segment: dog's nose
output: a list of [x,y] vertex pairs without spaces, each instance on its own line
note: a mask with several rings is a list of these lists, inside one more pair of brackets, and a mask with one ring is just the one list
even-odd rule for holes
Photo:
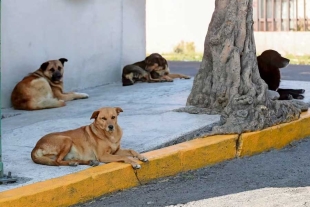
[[63,76],[59,73],[58,73],[54,76],[57,78],[61,78]]
[[112,125],[110,125],[108,126],[109,130],[113,130],[114,126]]
[[52,80],[57,81],[61,79],[62,77],[61,73],[57,72],[55,72],[52,77]]

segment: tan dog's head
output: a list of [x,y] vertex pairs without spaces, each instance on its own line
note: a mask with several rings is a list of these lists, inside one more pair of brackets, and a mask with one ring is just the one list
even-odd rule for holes
[[168,64],[165,58],[163,58],[160,54],[156,53],[152,53],[152,54],[145,58],[146,67],[145,69],[150,72],[151,71],[156,70],[163,70]]
[[258,57],[260,60],[266,64],[268,64],[274,66],[278,68],[283,68],[287,66],[289,64],[290,60],[283,57],[277,51],[273,50],[266,50],[259,56]]
[[65,62],[69,61],[65,58],[61,58],[58,60],[51,60],[44,63],[40,66],[40,69],[43,73],[45,77],[46,77],[53,82],[57,82],[56,83],[62,80],[64,71],[64,62]]
[[109,132],[113,132],[115,129],[117,125],[117,117],[121,111],[122,112],[124,111],[119,107],[103,107],[105,108],[101,108],[98,110],[94,111],[90,119],[95,119],[94,123],[101,129],[106,131]]

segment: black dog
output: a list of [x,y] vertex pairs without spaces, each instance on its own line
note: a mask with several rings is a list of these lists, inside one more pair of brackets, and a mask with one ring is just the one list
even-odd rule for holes
[[273,50],[265,50],[261,55],[257,57],[258,66],[260,75],[263,80],[267,83],[269,91],[270,90],[276,91],[278,92],[280,96],[279,100],[290,100],[294,98],[295,99],[303,99],[304,97],[302,94],[306,91],[303,89],[283,89],[279,88],[281,76],[280,73],[280,68],[284,68],[285,67],[289,64],[290,60],[282,57],[277,51]]

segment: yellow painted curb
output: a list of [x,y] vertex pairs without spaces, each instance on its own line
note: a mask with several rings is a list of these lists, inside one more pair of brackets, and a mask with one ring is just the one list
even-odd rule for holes
[[142,168],[136,171],[137,175],[130,165],[121,163],[112,163],[91,168],[72,174],[49,180],[32,184],[22,187],[6,191],[0,193],[0,206],[11,207],[35,207],[42,206],[46,207],[59,206],[67,206],[86,201],[104,194],[132,187],[139,185],[139,181],[146,182],[153,179],[176,174],[180,172],[199,168],[208,165],[235,158],[236,154],[236,145],[237,135],[219,135],[206,138],[200,138],[165,148],[145,153],[144,155],[149,158],[149,163],[141,163]]
[[141,181],[148,181],[153,179],[167,176],[177,174],[177,173],[200,168],[204,166],[210,165],[227,160],[232,159],[236,157],[236,141],[238,137],[237,135],[219,135],[211,137],[205,138],[201,138],[193,140],[172,146],[157,150],[145,153],[144,155],[150,158],[150,162],[142,167],[138,172],[138,176]]
[[149,163],[141,163],[142,168],[135,172],[130,165],[121,163],[112,163],[91,168],[72,174],[49,180],[6,191],[0,193],[0,206],[11,207],[35,207],[42,206],[46,207],[59,206],[67,206],[86,201],[104,194],[133,187],[153,179],[169,176],[182,172],[199,168],[235,158],[237,156],[241,157],[248,156],[272,149],[278,149],[283,147],[291,142],[310,136],[310,110],[301,114],[301,118],[293,122],[276,126],[257,132],[247,133],[240,135],[218,135],[204,138],[200,138],[161,149],[145,153],[143,154],[149,159]]
[[307,112],[303,112],[298,120],[288,123],[282,124],[262,130],[262,131],[253,132],[241,134],[241,135],[238,141],[238,145],[237,156],[240,157],[248,156],[256,154],[273,149],[278,149],[282,148],[292,142],[299,140],[308,136],[310,136],[310,108]]
[[118,190],[136,186],[138,183],[132,170],[131,166],[120,163],[111,163],[111,164],[99,166],[68,175],[53,179],[28,185],[26,186],[6,191],[0,193],[0,206],[11,207],[32,207],[45,206],[43,207],[56,206],[66,206],[89,200],[102,194],[112,192]]

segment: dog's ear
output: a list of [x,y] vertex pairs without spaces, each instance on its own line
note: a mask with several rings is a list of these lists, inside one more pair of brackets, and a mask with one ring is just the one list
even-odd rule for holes
[[158,58],[159,67],[160,66],[161,66],[165,68],[167,65],[168,67],[168,63],[166,59],[162,57],[160,58]]
[[163,57],[164,63],[164,65],[168,67],[168,63],[166,59],[164,58]]
[[123,111],[120,107],[115,107],[117,114],[118,116],[120,112],[124,112]]
[[40,69],[42,69],[44,72],[46,70],[48,65],[49,65],[49,62],[44,62],[46,63],[41,64]]
[[60,58],[59,60],[62,64],[63,66],[65,61],[66,62],[69,61],[65,58]]
[[98,116],[100,112],[101,111],[94,111],[90,119],[96,119]]
[[147,63],[149,62],[150,56],[147,56],[144,61]]

